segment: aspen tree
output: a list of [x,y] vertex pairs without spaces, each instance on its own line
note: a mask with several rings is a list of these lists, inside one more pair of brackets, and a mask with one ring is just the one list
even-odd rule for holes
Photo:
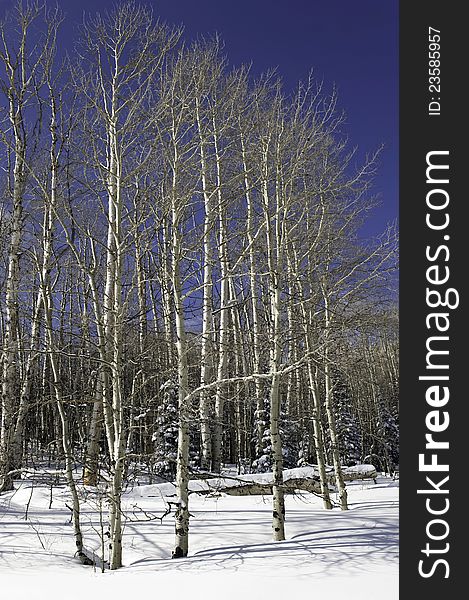
[[125,304],[123,294],[123,267],[125,244],[124,204],[128,188],[146,157],[140,158],[138,165],[126,163],[134,146],[145,130],[143,114],[152,100],[155,79],[167,52],[176,43],[179,34],[153,22],[151,12],[132,3],[121,5],[104,17],[98,16],[83,27],[83,42],[85,53],[80,80],[80,90],[104,133],[102,139],[91,139],[95,161],[94,169],[105,190],[106,198],[107,237],[106,246],[106,273],[102,306],[103,330],[106,360],[102,367],[108,372],[109,388],[103,388],[103,399],[108,447],[112,465],[109,501],[110,505],[109,524],[110,568],[116,569],[122,566],[122,520],[121,499],[125,454],[124,392],[123,381],[124,358],[123,331]]
[[[210,187],[208,167],[208,155],[211,144],[209,137],[211,131],[207,127],[207,111],[210,117],[210,95],[213,103],[214,86],[219,76],[217,72],[213,73],[213,68],[218,69],[216,54],[194,45],[192,51],[195,55],[194,75],[195,115],[199,139],[200,165],[200,174],[204,207],[203,244],[203,294],[200,379],[202,385],[210,382],[213,375],[214,328],[213,313],[213,256],[214,252],[212,239],[215,221],[214,192]],[[202,390],[200,398],[201,458],[201,468],[209,470],[212,466],[211,395]]]
[[[273,540],[278,541],[285,539],[284,523],[285,519],[285,505],[283,485],[283,458],[280,426],[281,402],[280,377],[279,373],[282,355],[280,326],[281,320],[281,295],[283,260],[283,219],[285,208],[282,201],[280,189],[278,155],[284,125],[282,112],[283,108],[280,97],[275,97],[270,113],[270,126],[261,139],[261,192],[264,223],[268,273],[269,317],[270,327],[269,336],[270,354],[269,373],[271,378],[270,385],[270,438],[272,449],[273,487]],[[274,182],[271,186],[271,176]]]
[[334,383],[332,379],[331,370],[334,360],[331,350],[336,344],[341,331],[340,320],[346,318],[347,313],[355,303],[361,303],[366,295],[370,293],[370,287],[380,279],[385,269],[395,252],[395,238],[389,229],[378,243],[368,248],[354,244],[356,232],[361,222],[362,214],[371,207],[373,200],[363,195],[375,170],[377,153],[366,159],[355,175],[347,176],[345,170],[352,154],[339,162],[341,150],[340,145],[335,147],[329,156],[330,171],[326,176],[329,180],[329,195],[324,199],[322,211],[329,213],[325,229],[321,263],[318,276],[318,282],[322,298],[324,351],[323,349],[324,402],[331,445],[331,451],[341,510],[348,510],[347,493],[342,470],[333,403],[333,395]]
[[[263,229],[263,223],[255,223],[255,216],[254,199],[252,191],[253,185],[251,182],[251,171],[248,165],[248,160],[246,138],[246,134],[241,124],[242,122],[240,119],[239,130],[243,176],[244,192],[247,205],[247,235],[249,251],[249,289],[250,311],[252,323],[252,356],[253,354],[252,367],[254,372],[260,372],[261,366],[261,350],[259,316],[259,290],[258,279],[256,275],[257,268],[255,240],[255,232]],[[264,399],[262,393],[262,386],[260,380],[256,379],[254,382],[254,395],[257,418],[256,421],[256,453],[259,457],[262,446],[262,440],[264,432],[260,417],[264,411]]]
[[[9,472],[20,467],[24,421],[28,408],[31,368],[31,361],[35,358],[33,349],[29,354],[29,363],[26,367],[22,385],[18,385],[20,370],[19,294],[20,278],[20,260],[23,253],[24,199],[28,178],[28,169],[34,150],[28,151],[31,141],[27,119],[40,121],[39,95],[44,83],[45,72],[50,66],[45,59],[54,48],[56,30],[60,21],[58,13],[48,13],[44,6],[38,2],[24,5],[19,1],[4,23],[0,23],[0,60],[4,73],[0,79],[1,90],[6,97],[8,132],[1,132],[1,138],[7,149],[9,174],[8,187],[11,203],[5,298],[5,322],[3,336],[0,447],[0,491],[5,491],[13,488],[13,480]],[[36,20],[45,23],[45,32],[38,37],[31,31]],[[41,308],[42,300],[38,297],[36,301],[36,324]],[[9,34],[9,25],[17,28],[13,40]],[[32,333],[34,345],[37,334],[37,324]]]
[[[238,180],[238,173],[231,174],[230,170],[234,141],[230,131],[235,125],[242,103],[245,84],[245,71],[241,69],[221,79],[214,93],[214,105],[211,115],[211,133],[213,148],[214,174],[214,185],[216,205],[217,234],[220,304],[218,311],[218,359],[216,381],[227,379],[230,355],[229,344],[231,332],[236,341],[239,334],[239,321],[237,311],[237,301],[234,284],[234,262],[230,250],[230,231],[233,227],[230,221],[234,212],[233,207],[236,197],[232,190],[233,182]],[[214,472],[220,472],[222,461],[222,436],[224,421],[225,398],[228,392],[222,384],[216,386],[215,397],[212,468]]]
[[84,554],[83,540],[80,523],[80,507],[78,493],[73,474],[73,460],[68,420],[66,415],[60,381],[61,377],[59,359],[55,341],[54,324],[54,306],[53,291],[51,283],[51,261],[53,252],[55,211],[58,198],[58,163],[60,155],[60,149],[57,131],[58,127],[57,103],[50,79],[49,82],[51,119],[49,127],[51,140],[50,149],[50,160],[51,172],[50,193],[45,195],[44,217],[42,226],[43,234],[42,266],[40,268],[40,277],[41,287],[44,304],[44,317],[46,337],[46,347],[51,370],[53,392],[60,420],[61,432],[61,442],[65,459],[65,468],[68,486],[72,497],[72,518],[73,522],[77,555],[82,563],[91,565],[92,561]]
[[[218,335],[218,349],[217,382],[227,378],[229,317],[230,310],[228,306],[229,300],[229,286],[228,243],[226,215],[222,191],[222,170],[219,143],[216,123],[214,123],[214,147],[216,167],[217,210],[218,228],[218,254],[220,274],[220,301]],[[221,384],[216,386],[215,397],[215,416],[213,438],[213,445],[212,468],[214,472],[220,472],[222,460],[222,434],[224,418],[225,390]]]
[[190,95],[192,91],[191,79],[188,73],[184,51],[179,51],[169,64],[162,78],[161,91],[162,117],[155,123],[161,148],[164,153],[168,168],[168,172],[163,185],[161,201],[165,222],[171,268],[168,277],[171,287],[171,307],[173,311],[175,327],[175,341],[177,362],[178,400],[178,440],[176,466],[176,484],[175,541],[172,558],[181,558],[187,556],[189,545],[189,495],[188,491],[189,475],[189,428],[190,418],[188,348],[186,329],[182,273],[184,258],[184,232],[189,216],[189,200],[194,192],[190,179],[184,177],[186,170],[196,154],[197,146],[193,138],[189,135],[194,127],[190,112]]

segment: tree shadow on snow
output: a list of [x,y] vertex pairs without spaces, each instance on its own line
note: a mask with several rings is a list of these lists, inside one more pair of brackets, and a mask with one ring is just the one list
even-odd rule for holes
[[[244,565],[254,568],[261,575],[263,568],[277,570],[281,574],[283,569],[302,562],[301,572],[305,575],[336,572],[342,575],[357,574],[374,570],[377,564],[395,562],[397,567],[398,549],[398,516],[371,516],[358,511],[354,514],[349,512],[337,512],[314,516],[314,530],[310,519],[303,521],[306,531],[286,541],[216,547],[198,551],[186,559],[175,560],[146,558],[135,562],[129,567],[133,570],[141,568],[159,571],[192,571],[226,569],[237,570]],[[337,523],[337,518],[343,522],[343,527]],[[333,516],[335,527],[331,522]]]

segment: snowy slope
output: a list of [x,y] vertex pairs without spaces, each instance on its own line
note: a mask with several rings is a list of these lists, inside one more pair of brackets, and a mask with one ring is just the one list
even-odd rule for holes
[[[320,499],[308,493],[287,497],[286,542],[271,542],[271,498],[267,496],[217,497],[191,495],[190,558],[170,560],[173,538],[172,514],[160,519],[168,507],[157,486],[140,486],[126,492],[125,499],[127,520],[124,537],[124,569],[103,573],[81,565],[73,559],[73,537],[70,523],[69,496],[66,488],[55,489],[51,498],[50,489],[43,487],[32,488],[27,481],[17,491],[0,496],[0,594],[12,600],[31,598],[54,600],[95,599],[109,597],[127,599],[131,594],[198,599],[255,599],[312,598],[323,592],[329,598],[398,599],[398,483],[381,477],[376,485],[372,481],[348,483],[350,511],[324,511]],[[90,495],[81,508],[86,548],[100,554],[100,523],[98,497]],[[29,502],[28,514],[25,520],[25,509]]]

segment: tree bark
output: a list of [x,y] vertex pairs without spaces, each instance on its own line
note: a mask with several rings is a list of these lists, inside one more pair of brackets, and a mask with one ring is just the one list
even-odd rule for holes
[[346,486],[343,477],[335,419],[333,408],[332,385],[330,372],[329,351],[328,346],[331,322],[329,300],[327,292],[323,285],[324,310],[325,332],[324,369],[325,401],[325,406],[331,442],[332,455],[336,481],[338,491],[341,510],[348,510],[347,493]]
[[[253,372],[260,372],[261,356],[260,350],[259,327],[258,304],[258,288],[256,276],[256,260],[254,240],[255,223],[254,222],[254,209],[248,169],[245,143],[243,133],[240,138],[242,154],[243,169],[244,189],[247,206],[247,236],[249,248],[249,268],[250,302],[252,325],[252,342],[253,364]],[[264,413],[265,406],[262,391],[261,382],[256,379],[254,383],[254,396],[257,416],[256,423],[256,455],[258,458],[261,454],[263,442],[264,428],[261,417]]]
[[[220,272],[220,315],[219,320],[217,382],[226,378],[226,372],[228,356],[228,342],[229,310],[228,306],[229,296],[229,290],[228,247],[228,241],[225,208],[223,204],[221,165],[217,127],[214,119],[213,123],[216,170],[218,229],[219,236],[218,245]],[[220,472],[222,461],[222,439],[224,420],[225,390],[221,384],[216,386],[215,399],[215,416],[213,434],[213,445],[212,468],[213,472]]]
[[[19,295],[21,243],[23,224],[23,200],[26,178],[26,147],[25,128],[23,116],[25,87],[28,77],[25,71],[25,66],[27,58],[25,46],[28,27],[28,20],[25,14],[21,29],[21,43],[15,63],[7,47],[2,57],[8,74],[8,115],[13,137],[11,152],[13,153],[13,167],[11,187],[12,205],[10,228],[10,238],[7,262],[5,301],[5,317],[3,347],[2,400],[0,435],[0,492],[13,489],[13,478],[7,474],[18,466],[14,464],[14,450],[15,414],[19,400],[18,375]],[[6,46],[4,34],[3,41]]]
[[[199,100],[196,96],[196,114],[199,136],[201,173],[202,188],[204,201],[203,259],[203,297],[201,351],[201,367],[200,376],[201,386],[210,383],[212,375],[213,349],[213,316],[212,312],[213,294],[212,269],[212,247],[211,240],[214,224],[214,215],[207,178],[207,161],[205,147],[206,142],[203,131]],[[210,469],[212,465],[212,457],[211,394],[202,391],[200,395],[199,413],[200,417],[201,441],[201,469]]]
[[178,395],[179,417],[176,483],[177,506],[175,517],[175,546],[172,557],[177,558],[187,557],[188,552],[189,538],[188,475],[189,443],[189,408],[187,399],[188,381],[187,348],[181,285],[180,280],[180,267],[179,263],[181,250],[180,232],[178,231],[179,223],[179,218],[173,203],[173,222],[172,226],[173,232],[173,286],[177,343],[176,344],[178,357]]

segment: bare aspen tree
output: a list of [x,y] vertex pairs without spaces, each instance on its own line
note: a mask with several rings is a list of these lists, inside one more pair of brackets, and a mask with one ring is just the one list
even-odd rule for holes
[[[103,368],[106,364],[106,344],[102,314],[101,299],[99,295],[96,280],[97,260],[94,240],[90,239],[90,247],[92,258],[91,264],[87,267],[75,249],[69,237],[67,237],[78,263],[82,269],[87,274],[94,311],[97,336],[97,343],[102,366],[98,371],[96,378],[94,400],[88,434],[88,441],[85,453],[83,480],[84,485],[96,486],[98,482],[99,446],[103,428],[105,399],[109,389],[109,375],[107,369]],[[110,429],[110,420],[109,409],[106,403],[106,420],[108,432]]]
[[[72,519],[74,526],[76,553],[82,564],[92,564],[83,551],[83,540],[81,531],[79,499],[73,473],[73,459],[69,426],[64,404],[62,389],[63,376],[58,348],[55,322],[59,319],[54,314],[54,292],[52,282],[52,271],[56,269],[55,282],[59,279],[60,268],[56,257],[61,255],[54,249],[56,213],[60,193],[59,174],[59,163],[64,144],[64,119],[61,108],[61,93],[57,94],[55,89],[59,76],[53,73],[53,64],[55,57],[55,44],[57,32],[61,19],[60,11],[44,12],[47,28],[47,44],[43,47],[40,59],[42,70],[42,83],[46,89],[47,97],[43,102],[48,111],[50,120],[47,129],[50,137],[48,155],[43,171],[36,165],[35,169],[25,162],[24,166],[28,171],[33,191],[42,201],[42,222],[40,238],[40,247],[32,250],[39,278],[39,288],[31,333],[32,350],[36,350],[39,316],[43,313],[45,355],[44,368],[44,379],[48,375],[50,379],[50,389],[56,405],[60,424],[56,429],[56,440],[60,442],[64,455],[67,481],[72,498]],[[29,355],[26,366],[27,371],[22,390],[22,400],[29,395],[29,379],[32,359]],[[19,416],[24,409],[20,403]],[[63,319],[63,305],[59,318]],[[40,89],[35,88],[39,98]],[[17,432],[20,427],[17,422]]]
[[[174,297],[174,306],[176,329],[176,345],[178,357],[178,390],[179,420],[176,482],[177,502],[175,532],[175,548],[173,552],[173,558],[187,557],[189,528],[188,486],[189,476],[188,469],[189,447],[189,407],[186,397],[188,389],[188,372],[186,335],[180,271],[181,247],[180,215],[177,204],[176,189],[175,184],[172,191],[172,205],[171,209],[172,221],[172,254],[173,258],[172,273],[172,282]],[[174,185],[176,182],[176,167],[178,159],[177,151],[175,148],[174,162]]]
[[[319,288],[322,296],[323,320],[322,332],[324,343],[323,357],[324,391],[324,402],[327,419],[335,477],[341,509],[348,510],[346,485],[343,476],[333,404],[333,393],[334,385],[331,374],[332,359],[331,348],[341,331],[340,321],[344,319],[351,306],[362,301],[372,286],[383,274],[395,251],[395,239],[390,229],[380,242],[369,248],[352,246],[355,233],[361,222],[363,212],[369,209],[373,201],[364,194],[369,184],[369,178],[375,173],[377,153],[368,158],[351,178],[345,174],[350,155],[337,164],[336,160],[342,150],[338,144],[328,157],[332,170],[324,176],[329,182],[328,198],[323,201],[323,211],[328,213],[327,224],[324,231],[324,239],[321,263],[318,278]],[[338,331],[333,328],[338,321]]]
[[[213,256],[214,252],[212,239],[215,224],[214,189],[210,189],[208,166],[208,155],[210,151],[211,142],[209,138],[210,128],[207,132],[207,111],[210,118],[210,95],[213,103],[214,87],[220,74],[211,71],[218,68],[216,54],[194,47],[195,61],[194,76],[195,114],[199,139],[200,165],[200,174],[204,204],[203,255],[203,295],[200,380],[202,385],[210,382],[213,375],[214,326],[213,315]],[[201,467],[208,470],[212,468],[212,457],[211,394],[202,390],[200,398],[201,455]]]
[[165,223],[165,233],[168,237],[169,254],[171,261],[169,277],[172,295],[171,306],[173,310],[175,327],[175,340],[177,360],[178,406],[178,437],[176,467],[176,486],[175,541],[172,558],[181,558],[187,556],[189,545],[189,495],[188,491],[189,475],[189,427],[190,419],[188,350],[182,272],[185,257],[184,232],[189,216],[190,199],[193,193],[192,183],[186,173],[190,162],[196,154],[197,146],[191,136],[193,125],[190,103],[191,81],[184,52],[180,51],[168,67],[162,80],[161,99],[163,117],[155,123],[160,144],[165,155],[169,172],[163,186],[161,202]]
[[[28,147],[32,140],[28,138],[29,127],[26,123],[27,118],[38,119],[38,94],[44,83],[44,60],[55,44],[55,33],[58,21],[57,16],[47,12],[42,4],[34,2],[26,5],[18,3],[5,23],[0,23],[0,59],[4,72],[0,84],[7,101],[7,120],[9,132],[0,134],[7,150],[9,174],[8,189],[12,201],[9,222],[9,243],[5,298],[5,323],[3,339],[2,401],[0,443],[0,491],[13,488],[13,479],[8,473],[19,465],[24,422],[28,406],[31,366],[27,366],[21,390],[18,385],[19,367],[19,307],[20,261],[22,253],[22,238],[24,222],[24,198],[32,154]],[[45,21],[45,30],[38,40],[31,31],[35,21]],[[18,26],[15,38],[10,38],[9,25]],[[39,297],[36,302],[36,317],[38,317],[42,302]],[[29,360],[33,360],[35,352],[31,352]],[[37,325],[32,337],[37,336]]]
[[324,381],[325,407],[329,429],[329,434],[331,439],[332,455],[336,480],[339,496],[340,505],[342,510],[348,510],[347,493],[346,487],[342,471],[342,466],[340,460],[339,448],[332,401],[332,384],[330,372],[329,351],[329,340],[331,321],[331,314],[328,294],[326,288],[323,288],[324,308],[325,349],[324,352]]
[[302,326],[306,353],[310,358],[307,362],[307,380],[309,384],[308,392],[311,399],[311,418],[313,426],[316,458],[320,479],[322,497],[325,509],[331,509],[332,505],[329,492],[329,484],[326,471],[325,446],[322,425],[322,401],[318,384],[318,368],[314,360],[316,351],[318,332],[315,313],[317,293],[313,276],[316,266],[321,260],[322,240],[326,215],[322,209],[321,194],[322,169],[320,165],[327,147],[327,142],[337,124],[333,116],[336,99],[334,95],[324,100],[320,98],[321,88],[314,87],[310,79],[305,87],[300,86],[293,105],[293,119],[296,125],[295,137],[301,150],[299,165],[299,173],[306,171],[308,175],[302,177],[299,190],[304,199],[302,209],[296,220],[304,224],[295,238],[289,240],[288,260],[292,289],[292,297],[299,306],[300,311],[299,320]]
[[107,439],[112,465],[112,474],[110,494],[110,567],[117,570],[122,564],[122,522],[121,499],[125,453],[125,436],[123,384],[124,352],[123,340],[124,300],[122,288],[125,241],[123,214],[127,190],[140,165],[126,163],[136,141],[144,138],[145,125],[142,116],[152,97],[152,89],[158,71],[161,67],[166,53],[177,42],[178,34],[153,22],[150,11],[128,2],[104,17],[98,16],[84,27],[83,41],[85,53],[80,80],[80,91],[94,112],[96,122],[104,132],[102,140],[92,140],[96,162],[97,174],[105,190],[107,205],[106,275],[103,299],[103,331],[106,353],[106,362],[103,366],[109,373],[109,390],[104,389],[103,397]]
[[[322,429],[322,406],[320,392],[318,388],[318,367],[314,364],[313,360],[309,360],[307,364],[307,368],[309,387],[309,393],[312,400],[311,409],[311,417],[313,425],[316,457],[320,479],[321,493],[325,509],[332,509],[332,505],[330,497],[328,477],[326,472],[325,447],[324,439]],[[313,332],[311,309],[307,309],[307,304],[311,305],[311,299],[306,299],[301,282],[297,276],[295,291],[295,297],[300,301],[301,315],[301,321],[304,334],[305,348],[307,354],[314,357],[313,340],[312,342]],[[291,268],[292,272],[299,273],[299,266],[297,256],[295,252],[294,259],[294,264]],[[308,254],[313,254],[315,247],[314,242],[309,248]]]
[[[245,81],[245,71],[241,69],[222,79],[215,91],[214,100],[214,108],[211,115],[211,133],[213,149],[215,197],[216,203],[219,281],[220,305],[218,311],[218,360],[216,378],[219,382],[227,378],[230,354],[229,349],[230,335],[235,342],[235,349],[239,347],[240,325],[234,281],[234,263],[239,263],[240,257],[234,262],[230,251],[230,232],[231,226],[230,219],[236,197],[232,190],[233,182],[238,181],[238,172],[233,176],[226,173],[231,163],[230,153],[234,144],[230,131],[235,125],[241,107]],[[221,384],[216,387],[215,398],[212,468],[214,472],[220,472],[222,463],[222,438],[226,391]],[[239,396],[235,401],[235,415],[239,410]],[[244,365],[244,361],[237,361],[238,367]],[[231,203],[226,199],[231,195]]]
[[[218,233],[218,252],[220,275],[220,301],[218,335],[218,351],[217,382],[226,379],[226,374],[228,355],[228,338],[229,316],[230,310],[228,306],[229,300],[229,284],[228,247],[227,230],[225,208],[223,204],[222,179],[220,153],[216,123],[214,123],[214,147],[216,167],[216,174]],[[221,384],[216,387],[215,398],[215,414],[213,440],[212,470],[220,473],[222,460],[222,433],[224,417],[224,397],[225,391]]]
[[54,294],[51,282],[51,265],[54,241],[54,233],[55,211],[58,199],[58,174],[60,153],[61,149],[57,131],[59,126],[57,102],[50,78],[48,79],[50,106],[50,169],[51,173],[50,190],[45,196],[44,213],[42,231],[43,239],[42,258],[40,270],[40,279],[44,308],[44,318],[46,338],[46,349],[51,368],[52,388],[60,420],[61,430],[61,442],[65,459],[65,468],[68,486],[72,497],[72,517],[74,528],[77,555],[83,564],[92,564],[91,560],[87,558],[84,552],[83,541],[80,523],[80,506],[78,493],[73,474],[73,460],[68,420],[65,411],[61,383],[61,376],[58,352],[56,347],[54,327]]
[[[247,206],[247,234],[249,253],[249,285],[250,295],[249,295],[252,326],[252,356],[253,354],[252,367],[254,372],[260,372],[261,368],[260,331],[258,308],[259,298],[258,283],[256,275],[257,266],[255,241],[256,231],[259,232],[263,225],[255,222],[255,214],[253,192],[252,194],[251,172],[248,162],[246,143],[246,133],[240,122],[239,129],[243,175],[244,190]],[[256,449],[257,455],[260,455],[262,446],[263,430],[260,417],[264,411],[264,399],[262,393],[262,388],[260,380],[256,379],[254,383],[254,392],[256,412],[258,416],[256,420]]]
[[159,280],[159,286],[161,293],[161,307],[166,356],[168,365],[172,364],[174,340],[174,324],[173,317],[174,313],[173,302],[173,296],[171,288],[171,244],[170,221],[164,210],[161,219],[161,224],[158,239],[158,255],[160,264],[157,272],[157,276]]
[[268,275],[269,311],[270,330],[269,335],[270,357],[269,371],[271,379],[270,384],[270,437],[272,449],[273,487],[273,539],[277,541],[285,539],[284,523],[285,519],[285,506],[283,484],[283,457],[280,425],[281,403],[280,377],[279,373],[282,355],[280,322],[281,316],[281,274],[284,267],[283,260],[284,246],[283,218],[285,209],[280,189],[278,155],[284,125],[283,120],[281,99],[277,96],[271,105],[269,129],[261,136],[261,191],[264,222]]

